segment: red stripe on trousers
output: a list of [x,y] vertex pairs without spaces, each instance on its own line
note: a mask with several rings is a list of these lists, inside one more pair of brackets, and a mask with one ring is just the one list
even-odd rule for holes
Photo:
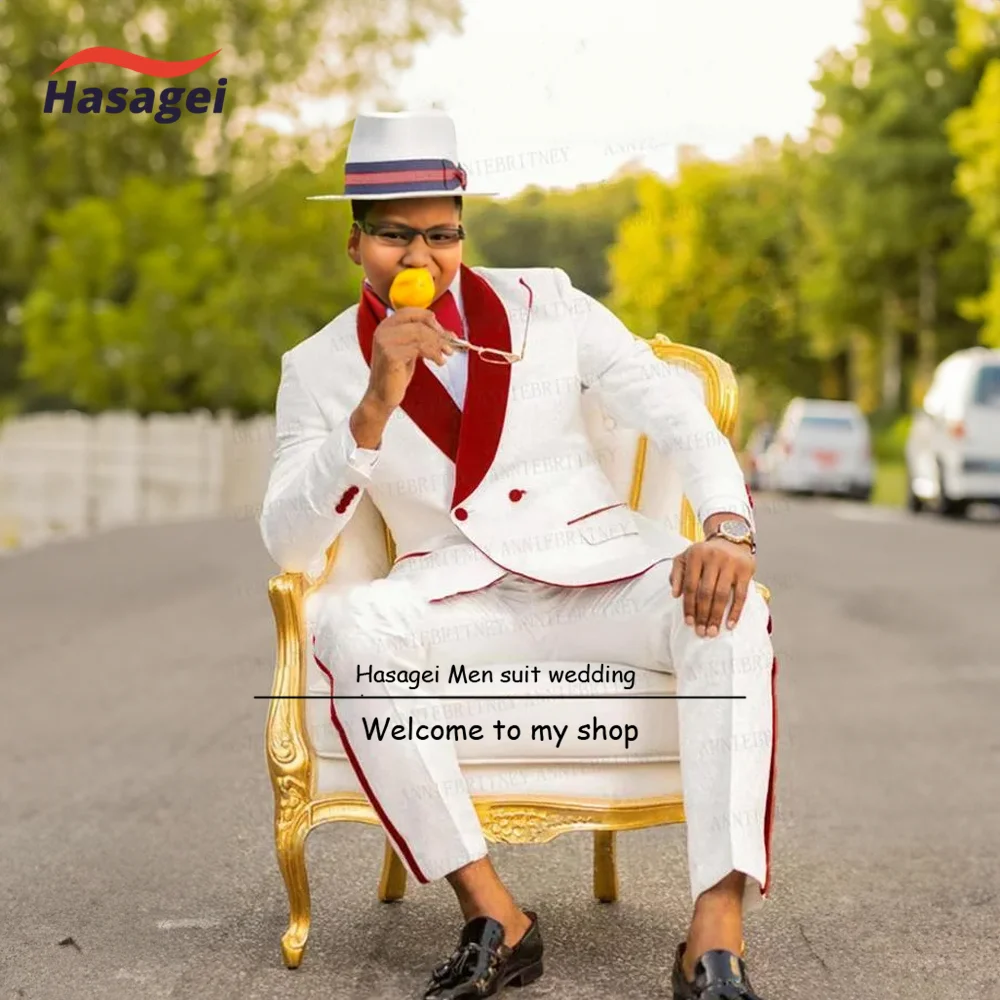
[[[765,852],[765,882],[762,888],[762,895],[767,896],[772,881],[771,874],[771,841],[773,830],[774,806],[775,794],[777,726],[778,722],[776,692],[776,686],[778,667],[778,662],[776,656],[772,659],[771,678],[772,710],[772,747],[765,809],[764,828]],[[772,620],[769,615],[767,627],[768,634],[772,634]]]
[[424,875],[407,844],[388,817],[368,782],[348,740],[345,731],[336,714],[334,702],[334,680],[331,673],[314,652],[314,660],[327,677],[330,683],[331,692],[330,705],[331,720],[337,731],[349,762],[366,795],[376,812],[383,826],[396,845],[397,849],[403,856],[414,875],[421,884],[428,884],[430,880]]

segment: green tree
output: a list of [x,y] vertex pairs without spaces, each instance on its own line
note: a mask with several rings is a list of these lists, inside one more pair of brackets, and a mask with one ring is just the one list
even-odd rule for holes
[[[358,295],[360,275],[343,250],[350,219],[349,205],[305,201],[317,188],[317,177],[301,165],[292,165],[252,198],[212,200],[204,178],[170,185],[148,178],[128,178],[117,198],[88,197],[51,218],[51,249],[24,305],[25,374],[43,392],[85,411],[125,408],[142,412],[229,408],[244,416],[267,409],[272,405],[279,354],[322,326]],[[336,171],[327,171],[331,185]]]
[[676,181],[648,178],[640,185],[638,211],[622,223],[618,242],[611,254],[613,282],[611,305],[632,329],[664,333],[672,339],[709,350],[727,359],[740,373],[751,378],[776,402],[790,392],[811,390],[818,377],[815,363],[807,356],[799,319],[798,268],[803,236],[797,205],[802,169],[794,144],[759,141],[738,161],[730,164],[695,158],[681,163]]
[[972,208],[970,230],[990,247],[990,285],[984,295],[961,302],[961,311],[966,318],[982,323],[981,338],[986,343],[1000,348],[1000,126],[1000,59],[995,55],[1000,49],[1000,3],[972,3],[967,0],[959,5],[958,45],[952,54],[953,63],[960,68],[975,65],[985,57],[994,56],[987,64],[974,100],[969,107],[957,110],[946,124],[953,149],[960,159],[955,186]]
[[984,62],[982,58],[958,65],[950,59],[957,33],[955,0],[869,0],[863,18],[865,40],[853,50],[828,54],[814,86],[823,99],[811,142],[814,154],[806,215],[812,251],[803,284],[805,313],[818,353],[845,351],[852,359],[852,394],[873,408],[878,403],[891,410],[902,406],[908,373],[912,397],[920,397],[939,357],[975,340],[975,330],[961,312],[960,301],[982,289],[986,278],[984,246],[968,229],[970,210],[953,189],[956,160],[944,125],[953,112],[969,103],[978,85]]
[[637,206],[638,175],[625,174],[605,184],[581,186],[569,191],[547,191],[533,186],[510,199],[499,201],[469,201],[465,209],[473,251],[486,267],[525,267],[546,266],[563,268],[580,289],[602,300],[611,289],[607,254],[614,241],[618,226]]

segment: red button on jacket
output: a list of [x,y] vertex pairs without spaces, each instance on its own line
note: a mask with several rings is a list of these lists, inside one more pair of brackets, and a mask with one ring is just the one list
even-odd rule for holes
[[360,490],[357,486],[352,485],[344,491],[335,508],[336,512],[341,514],[345,513],[352,500]]
[[525,491],[518,489],[512,489],[509,493],[509,499],[513,502],[518,502],[523,496]]
[[454,515],[457,520],[462,521],[466,520],[468,516],[468,512],[462,507],[457,507],[454,512]]

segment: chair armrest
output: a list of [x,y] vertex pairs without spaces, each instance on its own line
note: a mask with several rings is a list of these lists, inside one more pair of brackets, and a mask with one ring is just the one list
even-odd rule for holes
[[276,660],[266,727],[267,756],[272,775],[278,784],[302,786],[307,790],[311,787],[311,748],[308,744],[304,696],[307,692],[306,658],[310,652],[305,620],[305,601],[309,594],[325,584],[333,571],[339,547],[339,538],[327,550],[326,563],[322,575],[314,580],[303,573],[284,572],[269,578],[268,592],[276,627]]
[[270,578],[268,590],[276,625],[277,640],[276,661],[265,731],[266,752],[276,797],[276,821],[281,829],[297,821],[298,814],[308,806],[312,793],[311,749],[307,741],[305,715],[306,662],[307,646],[304,623],[304,602],[309,583],[302,573],[283,573]]
[[304,678],[294,668],[305,650],[301,648],[304,638],[304,599],[308,584],[304,573],[282,573],[271,578],[268,585],[268,593],[275,620],[277,635],[277,648],[276,669],[271,696],[291,696],[303,693]]
[[[653,353],[659,360],[686,370],[701,382],[705,405],[720,433],[732,443],[737,424],[739,404],[739,387],[733,368],[720,357],[705,350],[688,345],[672,342],[665,334],[657,333],[647,341]],[[648,450],[648,441],[645,435],[639,436],[629,503],[633,509],[640,509]],[[701,541],[705,534],[686,496],[681,496],[679,532],[691,542]]]

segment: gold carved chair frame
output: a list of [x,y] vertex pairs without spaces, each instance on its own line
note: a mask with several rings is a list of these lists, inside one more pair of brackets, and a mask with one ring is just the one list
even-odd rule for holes
[[[269,596],[277,627],[276,666],[266,725],[266,755],[275,798],[274,828],[277,857],[288,895],[290,919],[281,941],[284,964],[293,969],[301,963],[310,927],[310,896],[305,857],[306,838],[313,829],[328,822],[350,821],[379,826],[377,814],[362,793],[317,794],[315,787],[315,752],[308,735],[305,709],[307,640],[304,613],[306,597],[328,579],[336,564],[336,541],[328,550],[325,571],[317,581],[309,581],[304,574],[282,573],[269,580]],[[474,803],[487,841],[514,844],[542,844],[566,832],[593,831],[593,891],[598,900],[611,903],[618,898],[615,833],[684,822],[683,804],[680,795],[617,801],[507,795],[474,797]],[[706,404],[721,433],[732,440],[738,413],[738,386],[730,365],[706,351],[671,342],[659,334],[649,342],[658,359],[686,367],[703,381]],[[401,900],[406,890],[407,872],[387,839],[378,890],[379,899],[386,902]],[[637,510],[641,500],[648,440],[639,437],[628,504]],[[681,532],[691,541],[704,537],[686,498],[682,502]],[[393,540],[386,527],[385,536],[390,565],[395,556]],[[758,584],[766,599],[771,598],[765,587]]]

